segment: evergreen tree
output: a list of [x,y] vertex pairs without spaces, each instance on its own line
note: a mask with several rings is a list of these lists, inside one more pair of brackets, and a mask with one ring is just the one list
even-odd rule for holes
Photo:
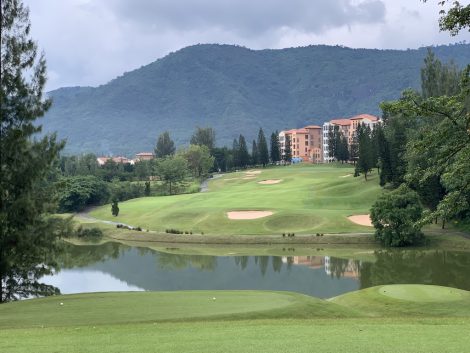
[[281,160],[280,146],[279,139],[279,135],[277,131],[271,134],[271,138],[270,142],[271,148],[270,154],[271,162],[275,164]]
[[369,127],[364,125],[360,124],[357,129],[358,139],[359,144],[358,147],[359,148],[358,161],[356,166],[356,170],[355,174],[363,173],[366,181],[367,179],[367,175],[371,170],[373,166],[372,161],[371,146],[372,148],[371,139],[371,131]]
[[339,160],[343,163],[348,161],[349,160],[349,156],[348,141],[347,137],[342,134],[340,134],[340,140],[338,148],[338,160]]
[[460,91],[459,84],[461,73],[457,66],[452,62],[444,65],[440,60],[436,58],[434,54],[430,48],[428,48],[428,53],[424,61],[424,65],[421,69],[421,86],[422,96],[426,98],[444,96],[444,95],[449,96],[457,95]]
[[383,186],[391,179],[392,172],[391,169],[390,154],[388,141],[386,139],[383,127],[380,125],[376,127],[377,144],[378,164],[380,168],[379,177],[380,175],[380,185]]
[[7,301],[38,295],[47,295],[58,293],[58,289],[38,282],[42,276],[50,274],[57,265],[53,255],[59,248],[58,238],[62,235],[62,222],[50,215],[56,211],[55,192],[47,181],[48,176],[52,175],[52,167],[58,163],[58,154],[64,144],[57,142],[55,136],[34,137],[42,130],[37,121],[50,107],[51,102],[43,97],[44,86],[46,81],[46,65],[44,57],[37,55],[37,45],[30,37],[29,11],[20,0],[2,0],[0,6],[1,16],[0,99],[0,303]]
[[233,141],[232,148],[232,159],[233,167],[237,168],[241,166],[240,153],[240,145],[238,139],[235,138]]
[[155,150],[155,154],[157,158],[162,158],[173,155],[175,152],[175,146],[173,140],[171,139],[168,131],[163,132],[158,138]]
[[111,212],[114,217],[117,217],[119,213],[118,199],[114,199],[112,203]]
[[336,136],[339,132],[339,127],[337,126],[329,126],[328,133],[328,155],[329,157],[334,159],[337,154],[336,147],[338,146],[336,145],[337,141]]
[[285,147],[284,151],[283,160],[287,163],[291,163],[292,157],[291,140],[289,135],[286,135],[285,138]]
[[239,151],[238,149],[240,167],[244,168],[248,165],[250,164],[250,157],[244,136],[240,134],[238,143],[239,145]]
[[253,140],[252,145],[252,153],[251,160],[253,165],[257,165],[259,161],[258,151],[258,147],[255,140]]
[[260,163],[265,167],[269,162],[269,152],[266,139],[263,131],[261,127],[258,134],[258,140],[257,144],[258,148],[258,153],[259,163]]

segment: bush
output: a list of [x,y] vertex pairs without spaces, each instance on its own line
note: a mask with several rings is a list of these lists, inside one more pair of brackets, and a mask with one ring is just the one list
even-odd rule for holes
[[75,232],[75,236],[79,238],[100,238],[104,235],[101,229],[95,227],[91,228],[84,228],[80,225]]
[[424,239],[420,227],[417,223],[420,219],[422,215],[423,209],[420,203],[418,194],[404,185],[391,192],[381,195],[371,208],[371,217],[372,223],[376,229],[375,236],[381,243],[387,246],[398,247],[417,244]]

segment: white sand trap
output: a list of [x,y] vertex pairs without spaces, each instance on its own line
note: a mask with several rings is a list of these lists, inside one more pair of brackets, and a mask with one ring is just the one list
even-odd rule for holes
[[346,174],[348,175],[341,176],[339,177],[343,178],[352,176],[354,174]]
[[273,214],[273,212],[269,211],[231,211],[226,213],[229,219],[234,220],[249,220],[261,218],[269,216]]
[[369,215],[352,215],[354,216],[349,216],[348,219],[354,223],[358,224],[359,225],[372,227],[373,226]]
[[281,179],[271,179],[267,180],[263,180],[258,182],[258,184],[269,185],[280,183],[283,180]]

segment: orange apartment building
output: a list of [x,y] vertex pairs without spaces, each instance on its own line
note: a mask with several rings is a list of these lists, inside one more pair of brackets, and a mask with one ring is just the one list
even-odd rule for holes
[[286,131],[281,131],[279,134],[279,139],[281,152],[281,156],[285,154],[286,135],[289,137],[291,146],[292,158],[299,158],[306,162],[318,163],[322,163],[322,127],[314,125],[310,125],[300,129],[294,129]]

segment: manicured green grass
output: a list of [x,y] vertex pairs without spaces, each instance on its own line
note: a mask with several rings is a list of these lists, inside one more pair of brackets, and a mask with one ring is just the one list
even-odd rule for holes
[[459,316],[470,317],[470,292],[458,289],[452,288],[428,285],[390,285],[368,288],[363,290],[345,294],[331,299],[331,302],[353,308],[358,311],[368,315],[382,317],[401,316],[420,316],[424,317],[428,316]]
[[[101,207],[90,213],[93,217],[121,222],[160,232],[170,228],[214,235],[239,235],[280,234],[284,232],[293,232],[297,234],[372,232],[372,228],[356,225],[348,220],[347,216],[355,214],[367,214],[380,191],[376,174],[372,175],[367,182],[361,177],[345,176],[353,173],[353,168],[349,166],[327,165],[304,165],[259,169],[262,172],[253,179],[245,179],[245,172],[231,173],[210,182],[209,192],[203,193],[162,197],[150,197],[131,200],[119,204],[120,212],[118,217],[112,217],[109,205]],[[225,213],[234,210],[268,210],[274,212],[272,216],[254,220],[230,220]],[[265,179],[283,179],[280,183],[272,185],[262,185],[257,182]]]
[[443,287],[415,285],[377,286],[348,294],[327,301],[287,292],[241,291],[210,291],[123,293],[99,293],[61,296],[0,305],[0,351],[12,353],[87,352],[274,352],[393,352],[466,352],[470,344],[470,293]]

